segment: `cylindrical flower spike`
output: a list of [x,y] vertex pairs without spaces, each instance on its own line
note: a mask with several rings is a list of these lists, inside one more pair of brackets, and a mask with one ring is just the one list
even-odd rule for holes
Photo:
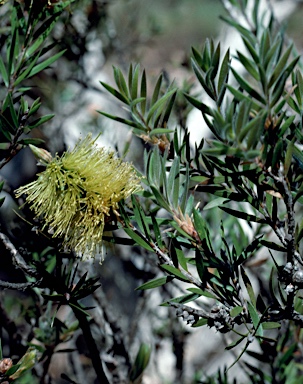
[[42,217],[45,222],[43,229],[47,227],[52,231],[54,237],[62,237],[64,246],[74,249],[77,254],[82,257],[93,257],[98,252],[102,237],[105,221],[111,212],[117,213],[118,203],[140,189],[140,179],[137,175],[132,165],[114,157],[114,153],[102,148],[97,147],[93,138],[89,135],[84,139],[79,141],[73,150],[65,152],[62,157],[56,156],[49,161],[44,172],[39,173],[37,180],[16,190],[16,196],[19,197],[23,194],[27,194],[26,201],[37,216]]

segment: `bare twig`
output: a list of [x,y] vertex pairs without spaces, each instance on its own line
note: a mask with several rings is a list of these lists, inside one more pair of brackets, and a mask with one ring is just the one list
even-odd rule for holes
[[9,289],[18,290],[25,290],[25,289],[34,287],[39,286],[42,280],[39,280],[34,282],[16,283],[12,283],[0,280],[0,287]]
[[0,232],[0,239],[4,245],[5,247],[10,253],[12,257],[13,261],[14,264],[19,268],[27,275],[32,277],[41,278],[41,277],[37,270],[29,266],[6,235]]

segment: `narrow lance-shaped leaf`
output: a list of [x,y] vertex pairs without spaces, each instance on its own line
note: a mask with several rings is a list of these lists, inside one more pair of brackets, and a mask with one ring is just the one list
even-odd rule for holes
[[187,277],[178,269],[177,268],[170,265],[164,264],[162,264],[161,267],[163,269],[170,273],[172,275],[179,279],[179,280],[187,282],[189,281]]
[[113,67],[114,73],[114,77],[119,90],[129,101],[130,97],[130,96],[128,88],[124,77],[121,70],[119,68],[115,67]]
[[163,75],[161,74],[158,79],[155,86],[151,100],[151,107],[156,103],[159,97],[160,92],[161,88]]
[[226,84],[228,80],[229,74],[229,73],[230,53],[229,48],[226,53],[222,62],[218,80],[218,96],[217,105],[220,106],[223,100],[226,90]]
[[0,73],[4,82],[5,86],[8,87],[9,85],[9,78],[8,73],[7,71],[4,63],[2,57],[0,57]]
[[143,71],[141,80],[140,95],[141,97],[146,99],[145,100],[144,102],[143,100],[140,106],[141,106],[141,111],[143,115],[145,115],[146,105],[147,86],[146,77],[146,73],[144,69]]
[[134,363],[130,372],[130,376],[129,376],[131,383],[135,383],[135,380],[139,378],[142,375],[148,364],[150,359],[151,349],[149,345],[144,343],[142,343],[139,350]]
[[163,109],[164,105],[168,99],[169,98],[176,92],[176,89],[174,89],[167,93],[154,103],[150,109],[148,113],[146,121],[147,121],[147,125],[151,119],[156,111],[161,108]]
[[33,69],[40,56],[39,52],[35,57],[34,59],[28,67],[19,75],[14,83],[14,87],[18,85],[20,83],[26,78],[31,76],[30,73]]
[[129,87],[131,91],[131,98],[133,99],[137,98],[138,90],[138,84],[139,78],[140,66],[138,65],[136,65],[133,71],[133,75],[131,83],[130,82]]
[[202,73],[201,69],[196,63],[193,59],[191,60],[193,69],[198,80],[208,95],[215,101],[216,101],[216,95],[214,95],[214,94],[207,84],[204,78],[204,74]]
[[206,271],[203,260],[203,257],[201,253],[197,248],[195,252],[195,257],[196,267],[199,277],[202,283],[204,282],[205,284],[205,275]]
[[[33,41],[29,45],[27,41],[25,41],[26,46],[25,55],[26,59],[27,58],[31,57],[34,53],[41,45],[46,39],[52,31],[60,16],[61,12],[53,15],[48,19],[44,21],[40,27],[35,32],[34,36],[33,37]],[[26,36],[30,37],[30,33]]]
[[283,71],[287,63],[289,57],[294,46],[290,45],[281,58],[275,67],[274,71],[272,74],[268,83],[268,87],[270,88],[274,83]]
[[130,228],[123,228],[126,233],[140,246],[141,246],[145,249],[149,251],[153,251],[153,249],[147,241],[138,234],[135,232]]
[[237,55],[239,60],[244,67],[247,71],[255,80],[259,81],[260,79],[258,70],[254,62],[250,59],[249,59],[245,56],[239,51],[237,51]]
[[158,278],[149,281],[143,284],[136,288],[136,290],[142,290],[153,289],[161,286],[167,283],[168,282],[172,281],[173,277],[171,276],[166,276]]
[[257,100],[263,104],[265,105],[266,103],[265,99],[261,96],[259,92],[258,92],[242,77],[231,67],[231,70],[234,76],[238,83],[249,95],[251,97]]
[[48,115],[42,116],[42,117],[37,119],[27,126],[30,130],[38,126],[39,126],[48,121],[54,117],[54,114],[50,114]]
[[135,219],[142,233],[146,234],[145,235],[148,239],[149,240],[151,239],[151,235],[147,221],[146,215],[145,214],[142,208],[137,201],[135,196],[133,194],[131,197]]
[[29,74],[28,78],[29,77],[31,77],[35,75],[48,67],[52,64],[64,54],[66,50],[64,50],[56,54],[45,60],[39,64],[38,64],[34,67],[33,68]]
[[185,304],[189,302],[191,302],[199,298],[200,296],[200,294],[192,293],[190,294],[188,294],[177,297],[167,301],[161,304],[161,306],[171,306],[171,304],[176,303],[181,304]]
[[112,87],[105,83],[100,81],[101,85],[109,92],[114,96],[121,101],[126,104],[129,104],[129,100],[122,94]]
[[263,328],[258,314],[254,306],[249,302],[247,304],[249,313],[252,320],[255,331],[255,334],[258,336],[263,336]]
[[137,123],[131,120],[122,118],[117,116],[111,115],[102,111],[97,111],[97,112],[106,117],[118,122],[126,125],[137,129],[143,131],[141,132],[145,132],[145,127],[143,126],[141,126]]
[[285,155],[284,168],[284,172],[286,176],[287,176],[292,160],[294,144],[295,140],[295,136],[289,144],[288,143],[287,150]]
[[254,291],[251,283],[250,280],[247,275],[243,267],[241,265],[240,267],[241,275],[246,288],[250,299],[253,306],[256,307],[256,299]]

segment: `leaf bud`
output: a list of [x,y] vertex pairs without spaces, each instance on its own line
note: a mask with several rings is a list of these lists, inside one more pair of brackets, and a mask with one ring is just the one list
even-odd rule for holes
[[11,368],[13,364],[12,359],[8,358],[4,358],[0,360],[0,373],[3,374],[4,374]]

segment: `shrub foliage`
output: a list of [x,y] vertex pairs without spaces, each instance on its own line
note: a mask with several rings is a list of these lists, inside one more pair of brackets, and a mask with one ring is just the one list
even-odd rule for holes
[[[182,321],[193,328],[207,326],[229,337],[225,350],[234,350],[234,364],[240,364],[251,383],[295,383],[302,372],[300,338],[303,319],[301,291],[303,283],[302,236],[303,175],[302,132],[303,90],[302,64],[296,50],[272,15],[262,11],[258,0],[254,1],[252,10],[245,1],[223,1],[229,11],[222,19],[242,37],[243,47],[233,54],[209,38],[202,48],[192,48],[191,63],[197,86],[189,83],[177,87],[178,81],[169,83],[162,74],[154,83],[139,65],[130,64],[126,74],[120,68],[113,67],[114,86],[102,82],[103,89],[123,108],[120,115],[99,111],[105,117],[127,126],[144,147],[144,163],[139,165],[142,189],[115,205],[115,212],[105,212],[103,244],[112,243],[127,249],[143,260],[145,267],[137,269],[141,280],[138,291],[158,290],[163,298],[162,306],[173,308],[174,322]],[[82,332],[86,342],[94,371],[100,383],[128,382],[139,383],[148,364],[151,348],[146,344],[141,344],[135,357],[128,352],[127,338],[111,318],[97,276],[88,276],[87,264],[80,262],[73,249],[63,249],[61,235],[44,226],[51,219],[42,215],[35,218],[26,205],[19,214],[19,225],[26,234],[18,239],[3,227],[0,238],[9,260],[18,268],[22,282],[1,281],[0,285],[13,298],[15,290],[23,291],[32,304],[22,308],[19,322],[10,319],[11,314],[8,303],[1,304],[3,350],[10,352],[0,360],[0,382],[46,382],[49,367],[54,354],[73,351],[61,345]],[[43,146],[43,142],[32,133],[46,126],[54,115],[42,113],[44,101],[39,98],[33,99],[35,80],[67,52],[54,37],[53,29],[60,20],[73,12],[74,2],[69,0],[54,2],[5,1],[3,5],[0,60],[1,96],[0,129],[1,169],[28,145]],[[209,137],[193,144],[184,122],[191,107],[199,110],[210,133]],[[99,347],[92,330],[96,315],[89,304],[102,306],[105,321],[110,327],[111,348]],[[218,375],[210,377],[197,373],[193,382],[214,383],[228,383],[228,371],[219,366]],[[21,206],[27,196],[17,198],[3,178],[1,188]],[[79,212],[88,201],[84,191],[80,188],[72,192],[79,195]],[[68,382],[78,382],[77,370],[70,370],[61,376]],[[58,310],[69,307],[73,321],[59,319]],[[64,199],[68,199],[70,183],[61,184],[52,187],[64,191]],[[19,328],[24,322],[29,330],[27,341],[21,338]],[[70,225],[66,232],[69,237],[78,231]],[[113,357],[115,361],[102,361],[105,352]],[[90,222],[95,234],[99,225]],[[102,201],[102,188],[95,193]],[[91,216],[98,217],[98,207]]]

